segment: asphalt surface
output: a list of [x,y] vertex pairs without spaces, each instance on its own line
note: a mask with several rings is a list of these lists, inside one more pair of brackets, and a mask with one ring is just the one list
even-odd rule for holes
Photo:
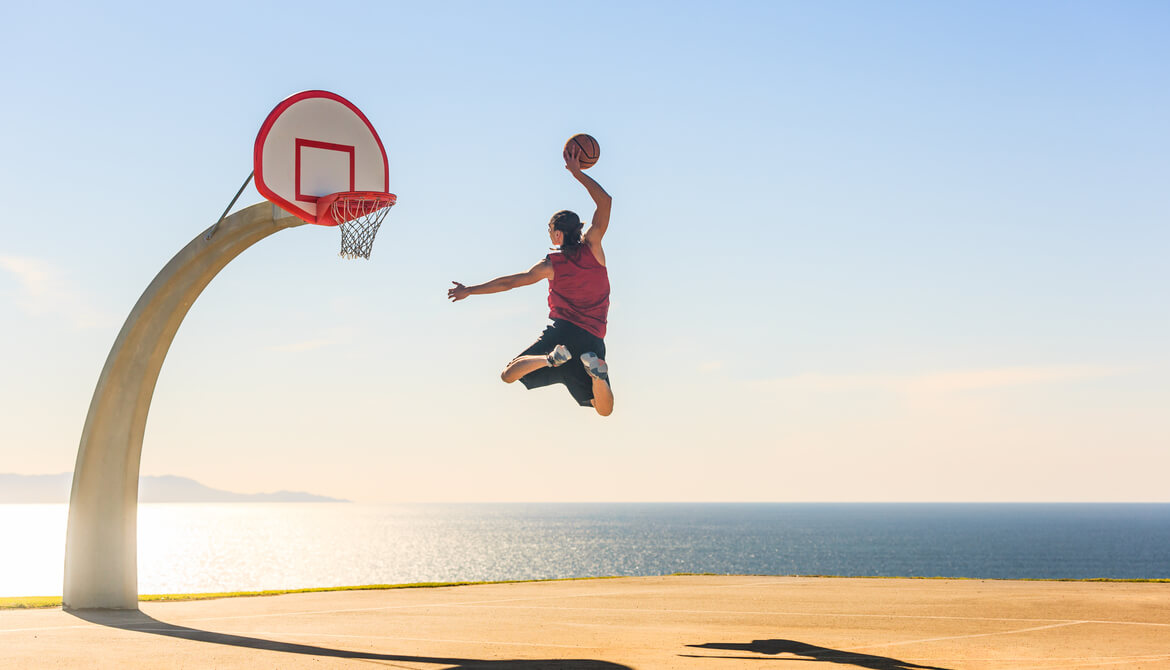
[[0,610],[0,668],[323,668],[346,667],[591,670],[675,668],[760,670],[862,668],[877,670],[965,669],[1170,668],[1170,584],[706,576],[672,576],[369,591],[332,592],[170,603],[142,603],[140,611]]

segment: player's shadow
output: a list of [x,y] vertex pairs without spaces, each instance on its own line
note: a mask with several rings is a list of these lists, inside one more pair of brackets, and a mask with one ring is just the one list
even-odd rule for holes
[[[948,670],[934,666],[920,665],[897,659],[821,647],[792,640],[776,639],[756,640],[749,643],[711,643],[687,646],[694,648],[747,652],[772,656],[791,654],[797,660],[849,665],[870,670]],[[770,660],[755,656],[730,656],[726,655],[710,656],[686,654],[684,656],[696,658],[706,658]]]
[[366,660],[429,663],[450,666],[450,670],[543,670],[633,670],[627,666],[593,659],[518,659],[496,660],[432,657],[364,652],[284,642],[240,635],[213,632],[162,622],[140,611],[90,610],[71,610],[70,614],[89,622],[118,629],[230,646],[320,657]]

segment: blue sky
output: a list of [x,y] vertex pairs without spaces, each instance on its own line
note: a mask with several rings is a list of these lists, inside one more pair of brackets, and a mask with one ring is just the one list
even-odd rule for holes
[[[8,103],[0,111],[9,207],[0,262],[0,471],[33,474],[71,470],[93,387],[122,320],[165,261],[216,219],[251,169],[252,142],[267,112],[286,96],[313,87],[337,92],[357,104],[377,127],[391,159],[391,188],[400,198],[367,263],[339,260],[336,230],[304,226],[266,239],[232,262],[192,307],[162,370],[147,428],[142,473],[183,475],[240,492],[297,489],[365,501],[512,500],[1168,500],[1162,474],[1170,467],[1170,269],[1170,126],[1170,7],[1157,2],[785,3],[336,3],[211,3],[166,12],[135,3],[10,8],[11,24],[25,26],[0,45]],[[449,281],[476,282],[525,269],[545,254],[547,216],[562,207],[588,211],[588,197],[561,167],[560,145],[576,131],[599,138],[603,159],[591,172],[616,198],[606,248],[614,290],[608,346],[618,410],[605,420],[577,408],[560,389],[530,392],[498,382],[499,369],[541,332],[546,312],[543,286],[447,304]],[[261,200],[249,187],[240,206]]]

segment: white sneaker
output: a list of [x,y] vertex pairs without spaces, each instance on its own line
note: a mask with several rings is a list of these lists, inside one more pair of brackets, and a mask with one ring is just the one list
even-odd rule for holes
[[564,345],[558,344],[547,356],[547,360],[550,367],[558,367],[571,359],[572,355]]
[[593,352],[585,352],[580,358],[588,374],[595,379],[604,380],[608,385],[608,365]]

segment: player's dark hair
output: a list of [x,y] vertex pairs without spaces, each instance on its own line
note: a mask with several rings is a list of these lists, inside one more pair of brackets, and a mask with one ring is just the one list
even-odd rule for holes
[[554,214],[550,221],[554,229],[562,232],[564,237],[560,248],[564,252],[574,252],[579,248],[583,241],[582,229],[583,225],[578,215],[570,210],[563,210]]

